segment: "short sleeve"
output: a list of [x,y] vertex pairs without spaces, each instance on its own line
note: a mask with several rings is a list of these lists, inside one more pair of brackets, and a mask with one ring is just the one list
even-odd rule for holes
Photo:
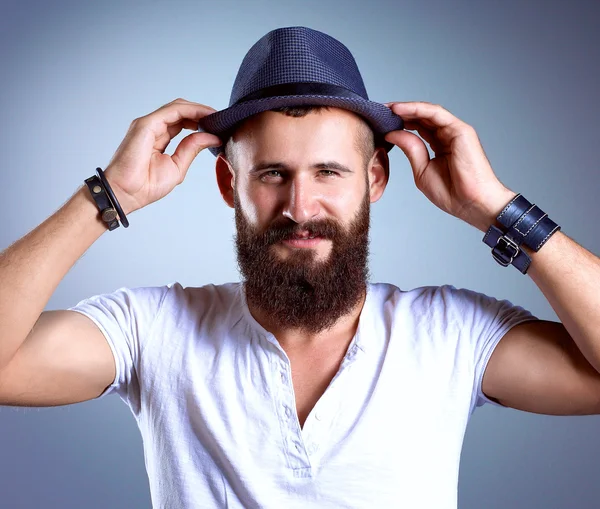
[[124,401],[131,406],[133,411],[139,406],[139,383],[137,372],[140,357],[144,344],[149,339],[154,321],[158,315],[165,297],[172,284],[156,287],[120,288],[111,293],[100,294],[82,300],[68,310],[79,312],[90,318],[99,328],[106,338],[114,357],[116,368],[116,375],[114,381],[98,398],[116,391]]
[[497,406],[504,407],[487,397],[482,390],[482,382],[487,364],[495,348],[503,336],[513,327],[521,323],[540,319],[522,306],[513,304],[509,299],[498,299],[488,295],[464,288],[458,289],[451,285],[445,285],[446,289],[451,292],[455,318],[459,325],[461,341],[465,340],[469,342],[469,347],[471,352],[474,372],[474,381],[471,408],[471,413],[478,407],[488,403]]

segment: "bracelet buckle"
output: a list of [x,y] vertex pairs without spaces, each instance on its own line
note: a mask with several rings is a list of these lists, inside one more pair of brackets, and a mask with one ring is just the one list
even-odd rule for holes
[[508,236],[502,234],[498,239],[492,250],[492,254],[495,260],[501,265],[506,267],[511,264],[520,251],[519,245],[512,239]]

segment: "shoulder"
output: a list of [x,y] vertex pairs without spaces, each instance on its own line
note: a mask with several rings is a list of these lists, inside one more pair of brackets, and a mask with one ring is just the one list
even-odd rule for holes
[[242,284],[238,282],[219,284],[209,284],[201,286],[184,286],[179,282],[173,282],[166,285],[168,289],[163,303],[160,310],[160,314],[165,320],[179,322],[183,321],[190,322],[207,321],[238,320],[242,313]]
[[455,286],[448,284],[437,286],[432,285],[416,287],[411,289],[403,289],[393,284],[389,283],[378,282],[369,284],[369,292],[374,302],[384,305],[400,305],[430,307],[432,305],[439,307],[447,307],[451,305],[455,299],[464,298],[468,298],[467,293],[473,291],[464,289],[457,289]]
[[111,292],[98,294],[84,299],[68,309],[103,308],[121,314],[125,312],[137,315],[149,314],[155,316],[165,311],[169,314],[192,311],[196,312],[230,308],[234,303],[239,301],[241,283],[211,284],[198,287],[184,286],[178,281],[158,286],[145,286],[121,287]]
[[410,289],[402,289],[395,285],[388,283],[369,283],[369,289],[370,297],[374,307],[385,312],[405,312],[416,318],[421,317],[425,318],[444,317],[446,321],[455,321],[463,319],[467,315],[477,312],[493,311],[503,308],[511,308],[515,307],[512,302],[506,299],[500,299],[471,289],[458,287],[451,284],[421,286]]
[[221,308],[228,308],[240,300],[241,283],[208,284],[201,286],[184,286],[179,282],[173,282],[162,287],[167,289],[165,297],[165,306],[180,309],[197,309],[207,310]]
[[241,283],[236,282],[220,284],[209,284],[201,286],[184,286],[179,282],[171,282],[164,286],[168,289],[169,298],[183,303],[190,302],[201,302],[207,304],[216,304],[228,302],[237,297],[241,289]]

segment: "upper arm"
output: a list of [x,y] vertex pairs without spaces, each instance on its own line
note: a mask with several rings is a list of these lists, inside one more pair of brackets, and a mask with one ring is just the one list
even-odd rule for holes
[[29,334],[9,364],[0,373],[0,405],[29,406],[51,406],[71,404],[97,398],[113,381],[116,374],[115,360],[109,345],[102,332],[92,320],[79,312],[68,310],[53,310],[42,313]]
[[583,415],[600,413],[600,375],[585,358],[561,322],[542,320],[523,322],[513,327],[504,335],[495,348],[487,365],[482,382],[482,390],[486,396],[505,406],[536,413],[554,415]]

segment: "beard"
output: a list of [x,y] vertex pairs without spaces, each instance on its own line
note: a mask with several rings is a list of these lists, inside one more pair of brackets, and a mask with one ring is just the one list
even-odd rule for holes
[[[255,306],[267,315],[272,322],[287,328],[299,329],[311,333],[318,333],[331,327],[343,316],[349,313],[365,294],[368,277],[368,259],[370,212],[369,194],[367,189],[359,210],[349,227],[345,228],[336,220],[326,219],[299,224],[284,217],[270,224],[264,231],[260,231],[249,223],[240,206],[238,197],[235,191],[235,217],[237,233],[235,239],[239,269],[244,280],[247,302]],[[274,251],[274,244],[291,238],[301,231],[308,231],[310,236],[314,235],[331,241],[332,245],[326,260],[316,260],[316,252],[309,247],[290,251],[286,259],[282,259]]]

